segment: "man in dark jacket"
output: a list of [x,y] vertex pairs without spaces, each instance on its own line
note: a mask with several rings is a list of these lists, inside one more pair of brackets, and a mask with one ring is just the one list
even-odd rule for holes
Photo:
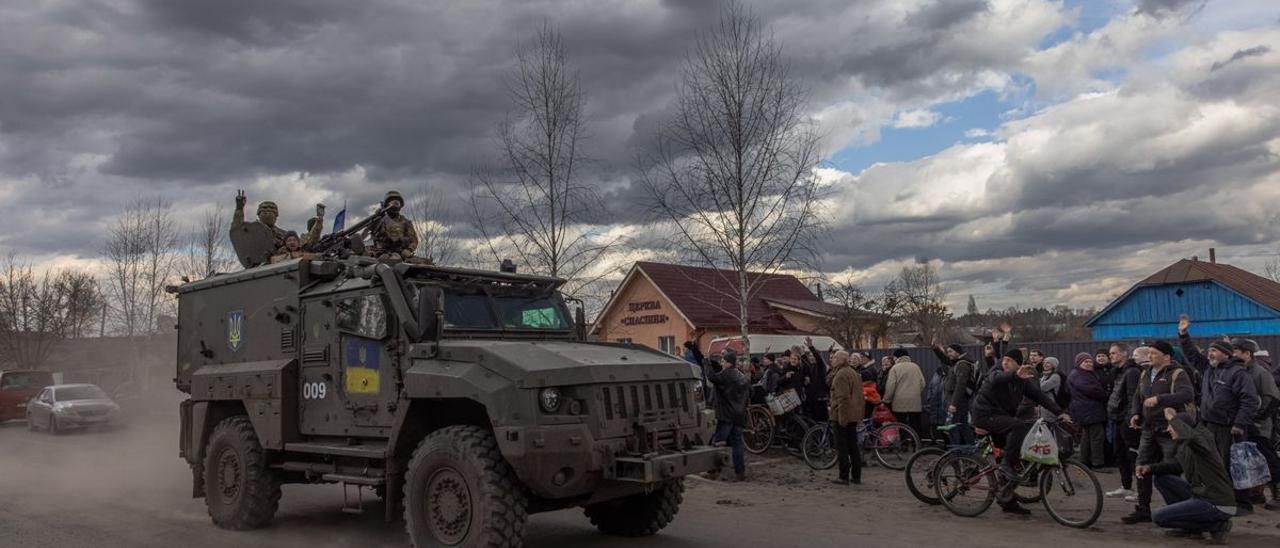
[[[1271,490],[1273,499],[1265,503],[1265,507],[1270,510],[1280,509],[1280,495],[1276,495],[1280,488],[1280,456],[1276,451],[1267,449],[1273,447],[1271,433],[1275,411],[1280,402],[1280,392],[1270,372],[1256,357],[1259,350],[1257,343],[1249,339],[1233,341],[1234,356],[1246,362],[1245,370],[1255,386],[1259,399],[1259,409],[1254,418],[1254,422],[1248,433],[1248,441],[1252,442],[1262,449],[1262,453],[1268,464],[1272,477],[1272,482],[1269,486]],[[1261,497],[1265,500],[1265,494]]]
[[[1129,345],[1121,342],[1113,344],[1109,349],[1110,357],[1113,363],[1119,364],[1115,382],[1108,403],[1108,415],[1115,429],[1116,462],[1119,468],[1121,487],[1106,493],[1109,497],[1124,497],[1137,496],[1133,489],[1134,469],[1141,432],[1127,427],[1131,400],[1139,385],[1142,367],[1130,353]],[[1144,346],[1140,352],[1134,351],[1133,356],[1141,355],[1145,361],[1147,350]]]
[[771,353],[763,355],[763,362],[765,368],[762,383],[763,387],[767,395],[776,395],[782,388],[783,372],[782,367],[778,362],[776,356]]
[[[1190,376],[1172,363],[1173,347],[1169,342],[1161,340],[1149,347],[1150,367],[1141,374],[1138,388],[1131,402],[1129,428],[1141,430],[1137,459],[1137,465],[1149,465],[1173,459],[1175,446],[1167,431],[1167,420],[1164,416],[1163,409],[1170,406],[1180,413],[1194,400],[1194,389]],[[1151,521],[1152,480],[1148,477],[1139,477],[1137,504],[1134,512],[1122,518],[1124,524],[1133,524]]]
[[1176,412],[1173,408],[1166,408],[1163,412],[1168,424],[1167,433],[1176,442],[1174,459],[1155,464],[1138,466],[1137,474],[1143,478],[1153,478],[1166,504],[1152,515],[1156,526],[1178,530],[1185,536],[1198,538],[1205,532],[1211,533],[1213,544],[1225,544],[1227,534],[1231,528],[1231,517],[1237,514],[1231,480],[1216,449],[1212,433],[1202,424],[1198,426],[1189,414]]
[[951,443],[959,445],[971,445],[976,441],[970,421],[970,403],[977,385],[976,379],[979,374],[977,366],[971,361],[961,345],[953,344],[943,349],[935,348],[935,353],[939,354],[939,358],[945,357],[951,365],[951,372],[944,386],[944,396],[950,421],[957,426],[951,430]]
[[747,422],[747,402],[750,384],[746,375],[738,367],[736,354],[731,350],[725,350],[721,356],[720,369],[711,375],[709,379],[716,391],[715,410],[717,424],[716,431],[712,438],[713,442],[726,442],[731,446],[735,476],[738,481],[745,481],[745,449],[743,435]]
[[[1247,364],[1245,360],[1232,355],[1235,351],[1234,346],[1219,340],[1212,343],[1206,356],[1189,337],[1190,318],[1184,314],[1179,321],[1179,337],[1181,346],[1190,366],[1201,372],[1200,420],[1206,424],[1212,433],[1224,463],[1230,463],[1230,447],[1234,441],[1242,441],[1247,437],[1260,404],[1256,386],[1245,369]],[[1236,493],[1241,514],[1252,513],[1252,506],[1246,491]]]
[[[1004,453],[1000,468],[1006,482],[1017,476],[1016,468],[1021,460],[1021,446],[1034,421],[1026,421],[1017,417],[1018,409],[1024,397],[1032,400],[1060,417],[1064,421],[1070,422],[1070,417],[1064,413],[1054,400],[1040,390],[1037,376],[1033,366],[1023,364],[1022,352],[1013,348],[1001,359],[1001,368],[991,372],[977,394],[973,406],[973,423],[975,427],[988,431],[992,434],[1005,436]],[[1019,504],[1015,498],[1009,497],[1001,503],[1003,511],[1025,515],[1031,512]]]
[[815,348],[811,337],[805,336],[805,343],[808,350],[808,354],[805,360],[803,373],[805,398],[804,403],[807,415],[816,422],[825,422],[828,418],[829,386],[827,381],[828,375],[828,367],[821,353]]
[[1080,352],[1075,358],[1075,366],[1069,377],[1069,388],[1071,392],[1070,413],[1075,423],[1083,428],[1083,436],[1081,440],[1081,460],[1087,465],[1096,469],[1105,465],[1105,424],[1107,420],[1107,402],[1109,397],[1100,374],[1096,371],[1093,356],[1085,352]]

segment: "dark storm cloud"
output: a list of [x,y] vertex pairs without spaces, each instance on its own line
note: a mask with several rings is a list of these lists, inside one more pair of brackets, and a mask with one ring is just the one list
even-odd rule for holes
[[[718,15],[718,2],[682,1],[563,3],[554,1],[429,3],[406,0],[281,0],[54,0],[10,3],[0,9],[0,83],[0,178],[38,181],[42,194],[64,203],[90,195],[98,198],[78,211],[78,221],[99,227],[125,203],[140,195],[162,194],[180,207],[197,199],[225,201],[234,189],[269,176],[302,173],[356,204],[374,200],[389,186],[416,186],[426,180],[440,196],[465,197],[469,173],[492,156],[494,131],[509,107],[502,78],[512,69],[513,53],[544,20],[560,28],[588,95],[590,178],[611,182],[604,192],[620,221],[642,220],[634,179],[637,153],[666,117],[681,62],[692,41]],[[867,1],[750,2],[794,60],[793,73],[811,85],[816,109],[846,95],[850,80],[863,82],[884,97],[927,98],[953,92],[987,72],[1005,70],[1014,56],[1006,52],[965,52],[946,47],[947,37],[988,10],[985,1],[928,1],[901,20],[880,2]],[[76,227],[41,221],[52,216],[38,211],[0,240],[3,245],[64,242],[63,251],[93,254],[100,244]],[[0,213],[11,220],[40,201],[25,184]],[[368,184],[340,181],[358,166]],[[930,79],[945,73],[946,87]]]
[[1210,70],[1216,71],[1232,63],[1245,58],[1264,55],[1270,52],[1271,48],[1265,45],[1260,45],[1245,49],[1238,50],[1229,58],[1224,61],[1214,62]]
[[1149,15],[1160,17],[1173,14],[1197,11],[1205,6],[1207,0],[1139,0],[1137,3],[1136,13]]

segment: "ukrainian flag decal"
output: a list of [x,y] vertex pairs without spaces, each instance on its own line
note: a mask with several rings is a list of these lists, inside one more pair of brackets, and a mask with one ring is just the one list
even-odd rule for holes
[[377,341],[355,337],[344,337],[344,370],[346,393],[351,394],[379,394],[381,344]]

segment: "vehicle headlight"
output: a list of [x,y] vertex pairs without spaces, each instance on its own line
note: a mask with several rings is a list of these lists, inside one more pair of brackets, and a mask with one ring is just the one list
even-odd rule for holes
[[71,415],[72,411],[70,407],[64,406],[55,406],[53,410],[55,414],[64,415]]
[[544,412],[553,413],[557,411],[561,404],[561,391],[557,388],[547,388],[541,391],[539,398],[541,407]]

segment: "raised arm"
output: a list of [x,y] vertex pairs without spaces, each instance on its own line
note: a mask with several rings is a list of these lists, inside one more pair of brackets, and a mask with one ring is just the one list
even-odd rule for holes
[[1203,376],[1210,365],[1208,358],[1202,353],[1198,346],[1194,344],[1189,335],[1190,318],[1185,313],[1180,316],[1178,329],[1180,345],[1188,364]]

